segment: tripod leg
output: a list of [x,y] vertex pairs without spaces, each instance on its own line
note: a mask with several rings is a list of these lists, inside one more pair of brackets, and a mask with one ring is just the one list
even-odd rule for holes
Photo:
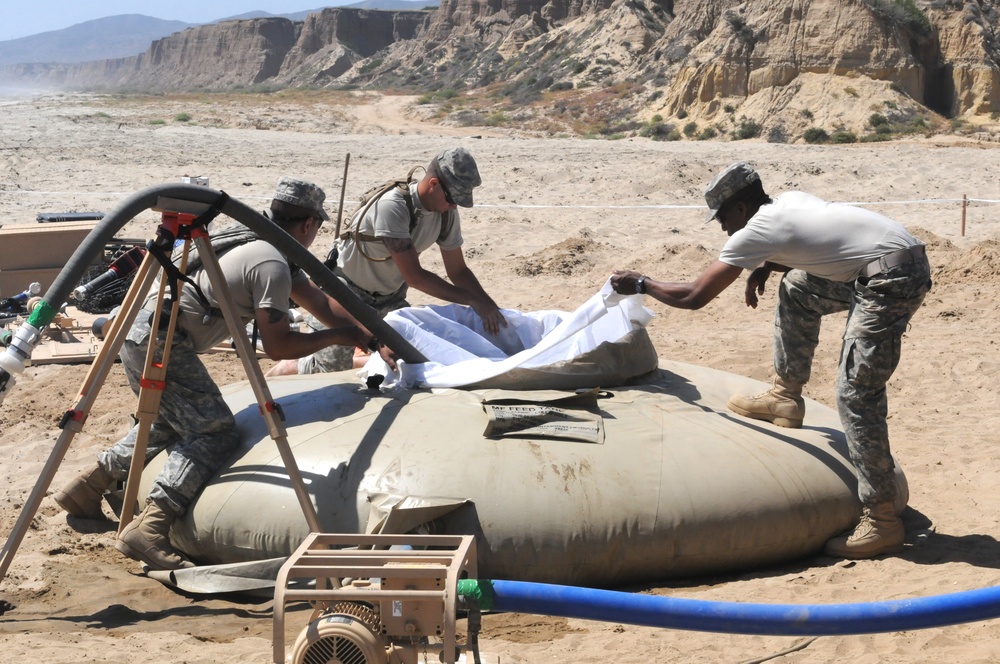
[[155,276],[152,266],[152,257],[147,255],[134,279],[123,304],[122,312],[115,322],[88,371],[73,409],[67,412],[62,431],[30,495],[22,508],[18,519],[4,545],[0,559],[0,581],[4,578],[15,555],[43,499],[77,432],[81,430],[100,389],[103,385],[122,345],[127,331],[138,312],[140,299],[148,290]]
[[[162,357],[157,362],[156,355],[158,333],[167,284],[167,274],[161,278],[153,319],[150,324],[152,332],[147,343],[146,357],[140,383],[139,400],[136,413],[138,426],[119,519],[118,536],[130,524],[135,514],[140,481],[145,462],[146,453],[151,426],[158,416],[161,398],[165,383],[170,352],[179,314],[179,298],[173,302],[164,340]],[[183,275],[188,259],[190,240],[186,240],[180,268]],[[178,283],[176,288],[179,293],[183,284]]]
[[199,254],[203,261],[203,266],[212,284],[249,382],[257,399],[260,410],[268,426],[270,435],[275,442],[305,518],[312,532],[321,532],[317,515],[288,442],[286,433],[256,357],[256,350],[247,338],[245,326],[236,315],[236,308],[210,242],[199,237],[196,241]]

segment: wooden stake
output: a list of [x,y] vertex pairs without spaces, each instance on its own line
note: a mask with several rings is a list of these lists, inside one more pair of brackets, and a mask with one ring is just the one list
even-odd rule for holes
[[964,237],[965,235],[966,224],[967,202],[967,194],[963,194],[962,204],[961,221],[961,236]]
[[335,243],[340,235],[345,191],[350,159],[350,153],[347,153],[345,159],[344,171],[340,195],[334,241]]

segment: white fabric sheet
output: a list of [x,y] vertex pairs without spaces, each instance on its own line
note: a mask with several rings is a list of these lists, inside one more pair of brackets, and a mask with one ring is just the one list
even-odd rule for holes
[[382,388],[410,388],[459,387],[476,384],[518,368],[540,368],[567,361],[593,350],[603,343],[616,342],[632,331],[646,326],[655,314],[642,305],[643,295],[621,296],[612,290],[609,279],[599,291],[573,312],[550,310],[531,312],[503,309],[508,326],[495,336],[486,334],[479,316],[469,307],[455,304],[405,308],[388,313],[384,320],[414,346],[429,361],[421,364],[398,363],[398,372],[393,371],[375,353],[359,374],[364,379],[374,375],[386,376]]

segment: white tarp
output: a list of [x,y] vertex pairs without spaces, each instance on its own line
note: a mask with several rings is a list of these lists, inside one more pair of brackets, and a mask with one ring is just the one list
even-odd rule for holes
[[398,362],[399,372],[393,372],[376,354],[359,373],[363,378],[375,375],[385,376],[383,388],[448,387],[482,386],[519,372],[524,376],[563,371],[573,376],[572,365],[582,357],[593,364],[595,352],[615,346],[643,346],[642,351],[601,353],[605,367],[608,375],[634,376],[655,369],[655,354],[644,330],[654,313],[642,305],[643,296],[615,294],[608,280],[601,289],[572,313],[554,310],[527,312],[503,309],[508,326],[495,336],[487,334],[478,315],[469,307],[457,305],[436,305],[406,308],[388,314],[384,319],[429,361],[416,365]]

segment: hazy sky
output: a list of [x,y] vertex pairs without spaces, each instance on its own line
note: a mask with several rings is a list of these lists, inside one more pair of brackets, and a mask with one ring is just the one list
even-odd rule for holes
[[274,14],[290,13],[330,6],[348,4],[357,0],[144,0],[140,3],[133,0],[0,0],[0,41],[61,29],[90,20],[123,14],[140,14],[166,20],[177,20],[189,23],[204,23],[231,16],[259,10]]

